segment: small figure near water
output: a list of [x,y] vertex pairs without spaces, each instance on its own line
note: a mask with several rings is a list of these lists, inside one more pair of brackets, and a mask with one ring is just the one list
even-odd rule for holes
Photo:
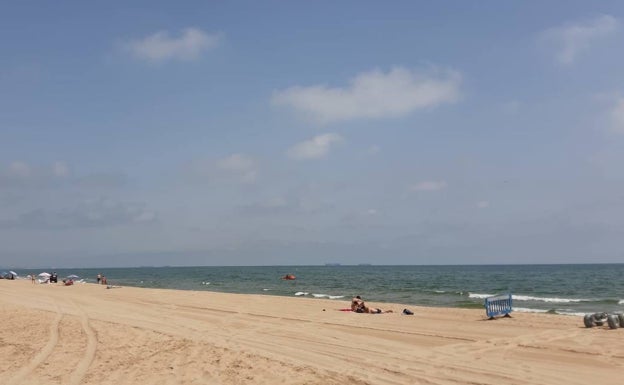
[[296,278],[296,276],[292,274],[288,274],[284,276],[281,278],[284,280],[295,280]]

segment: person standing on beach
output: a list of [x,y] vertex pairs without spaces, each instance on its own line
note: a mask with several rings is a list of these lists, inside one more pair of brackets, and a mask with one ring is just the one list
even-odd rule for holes
[[32,284],[35,284],[35,276],[36,275],[32,274],[30,275]]
[[102,277],[101,273],[98,273],[97,276],[97,283],[99,284],[101,283],[101,279]]

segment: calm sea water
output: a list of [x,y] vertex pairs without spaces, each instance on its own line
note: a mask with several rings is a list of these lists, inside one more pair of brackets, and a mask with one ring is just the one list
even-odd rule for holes
[[[112,285],[189,290],[203,290],[219,292],[326,298],[344,302],[359,294],[369,301],[443,307],[483,308],[483,298],[491,295],[512,292],[515,311],[550,312],[562,314],[578,314],[601,311],[613,312],[624,311],[624,264],[584,264],[580,265],[477,265],[455,266],[299,266],[225,267],[162,267],[79,269],[58,269],[59,278],[74,273],[89,282],[95,282],[97,273],[103,273]],[[21,277],[44,270],[17,270]],[[287,274],[296,274],[297,280],[289,281],[280,279]]]

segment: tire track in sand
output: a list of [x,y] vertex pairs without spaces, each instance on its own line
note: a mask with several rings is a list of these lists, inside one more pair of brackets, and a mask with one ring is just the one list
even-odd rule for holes
[[86,335],[87,339],[87,345],[83,357],[72,373],[70,377],[69,385],[79,385],[82,381],[95,358],[95,354],[97,349],[97,336],[90,324],[90,319],[87,313],[73,301],[69,301],[77,310],[80,315],[82,328]]
[[46,344],[30,361],[27,365],[19,369],[13,377],[9,379],[6,385],[18,385],[23,383],[23,379],[31,373],[49,357],[58,343],[59,337],[59,326],[63,316],[63,314],[60,309],[57,302],[53,299],[57,314],[55,318],[52,322],[51,321],[49,338]]

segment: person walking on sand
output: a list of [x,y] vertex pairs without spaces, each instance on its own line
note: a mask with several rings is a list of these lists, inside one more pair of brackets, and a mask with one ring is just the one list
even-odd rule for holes
[[102,277],[101,273],[98,273],[97,276],[97,283],[99,284],[101,283],[101,279]]
[[36,275],[32,274],[30,275],[32,284],[35,284],[35,276]]

